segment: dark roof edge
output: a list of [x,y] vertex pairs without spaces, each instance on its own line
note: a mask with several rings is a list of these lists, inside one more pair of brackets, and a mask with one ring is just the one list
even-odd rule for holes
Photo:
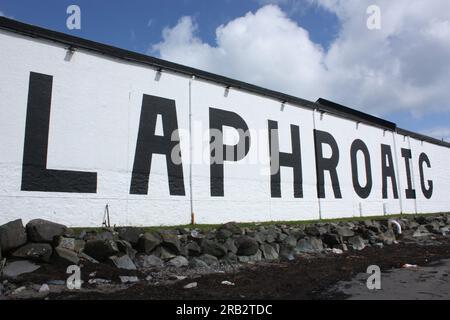
[[399,128],[397,126],[397,133],[401,135],[409,136],[417,140],[424,141],[434,144],[450,148],[450,143],[445,141],[444,141],[434,138],[418,133],[410,131],[405,129]]
[[395,131],[396,125],[395,123],[373,116],[369,114],[364,113],[355,109],[350,108],[331,101],[327,100],[323,98],[319,98],[316,102],[323,107],[328,108],[332,110],[339,110],[343,113],[347,114],[352,115],[357,118],[363,118],[368,122],[376,125],[382,128],[390,130]]
[[[261,87],[237,80],[168,61],[149,56],[135,52],[107,45],[55,31],[24,23],[4,17],[0,17],[0,29],[11,31],[32,37],[44,39],[64,44],[75,49],[78,48],[96,52],[132,62],[146,64],[158,69],[175,72],[190,76],[194,76],[209,81],[219,83],[225,86],[240,89],[275,99],[281,102],[295,104],[308,108],[326,112],[356,121],[362,122],[385,129],[396,131],[396,124],[373,116],[332,102],[324,99],[319,99],[316,103],[290,95]],[[411,136],[420,136],[422,140],[448,147],[450,147],[450,144],[436,139],[408,131]]]

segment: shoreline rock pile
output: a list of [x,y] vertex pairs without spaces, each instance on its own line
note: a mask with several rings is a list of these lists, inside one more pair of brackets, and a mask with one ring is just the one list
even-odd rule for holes
[[203,231],[195,228],[172,228],[150,231],[136,227],[121,227],[97,230],[86,229],[75,235],[71,229],[63,225],[40,219],[30,220],[25,227],[20,219],[8,223],[0,226],[0,274],[3,279],[12,279],[23,273],[32,272],[42,264],[80,265],[85,261],[96,264],[108,264],[124,270],[139,270],[151,268],[200,268],[209,269],[222,265],[230,265],[263,261],[292,260],[299,255],[326,251],[337,254],[350,250],[361,250],[368,246],[381,247],[393,244],[399,240],[423,238],[435,235],[448,235],[450,226],[450,214],[428,216],[408,216],[395,220],[401,225],[401,235],[388,219],[347,222],[324,222],[306,225],[287,225],[279,224],[254,226],[250,228],[242,228],[235,222],[225,223],[217,228]]

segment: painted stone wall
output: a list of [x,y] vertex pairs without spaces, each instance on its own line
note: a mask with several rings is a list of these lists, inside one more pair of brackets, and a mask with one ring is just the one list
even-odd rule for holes
[[164,71],[160,73],[151,67],[105,56],[85,50],[77,50],[72,54],[61,44],[0,31],[0,224],[18,218],[26,220],[42,218],[72,226],[98,226],[102,222],[105,206],[109,206],[112,225],[174,225],[190,223],[193,210],[196,223],[220,223],[232,221],[298,220],[405,213],[450,211],[450,173],[447,163],[450,159],[450,149],[372,126],[313,110],[305,106],[284,104],[274,99],[199,79]]

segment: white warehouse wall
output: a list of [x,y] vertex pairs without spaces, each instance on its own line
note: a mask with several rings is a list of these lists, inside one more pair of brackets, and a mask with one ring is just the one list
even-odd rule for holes
[[[261,221],[304,220],[403,213],[450,211],[450,173],[447,162],[450,158],[450,149],[327,113],[321,113],[301,105],[283,104],[276,99],[232,88],[226,90],[224,85],[165,71],[160,74],[149,66],[109,57],[83,49],[77,50],[70,57],[66,48],[58,43],[25,36],[2,30],[0,37],[0,224],[20,217],[26,222],[31,219],[42,218],[74,226],[100,226],[107,203],[110,210],[112,225],[177,225],[190,223],[193,210],[196,223],[220,223],[230,221]],[[96,173],[95,192],[24,191],[23,176],[25,137],[30,91],[30,72],[53,77],[46,169]],[[153,154],[147,189],[144,194],[133,194],[131,180],[141,125],[149,125],[141,120],[144,95],[162,98],[169,105],[174,102],[180,139],[183,183],[174,187],[179,194],[170,194],[166,157],[161,154]],[[241,118],[250,130],[250,148],[243,160],[223,162],[223,196],[211,195],[209,152],[210,108],[231,112]],[[282,166],[280,172],[281,197],[272,197],[271,188],[268,120],[278,122],[279,152],[292,153],[291,125],[299,127],[301,157],[302,197],[294,197],[294,169]],[[325,172],[325,198],[318,199],[314,130],[329,132],[338,144],[339,158],[336,169],[342,198],[335,198],[329,174]],[[362,139],[370,153],[372,188],[368,198],[359,197],[353,188],[350,149],[354,139]],[[382,196],[381,144],[391,146],[399,198],[394,197],[389,178],[386,200]],[[419,160],[420,153],[427,153],[432,168],[424,167],[424,180],[433,180],[433,191],[429,200],[422,193]],[[400,148],[411,149],[411,177],[416,199],[407,199],[404,192],[407,185],[405,161]],[[232,145],[238,141],[236,129],[224,127],[224,143]],[[358,153],[358,178],[361,184],[365,183],[364,157]],[[158,115],[154,136],[164,136],[164,124],[163,115]],[[323,157],[329,157],[332,150],[323,145]],[[193,134],[189,136],[190,123]]]

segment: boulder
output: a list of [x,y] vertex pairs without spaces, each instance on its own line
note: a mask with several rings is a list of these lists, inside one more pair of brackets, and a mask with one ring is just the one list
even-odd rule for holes
[[413,237],[426,237],[431,235],[431,234],[425,226],[425,225],[421,224],[423,225],[419,225],[415,231],[414,230]]
[[232,253],[235,254],[237,253],[237,247],[236,247],[234,239],[230,238],[226,240],[224,244],[224,247],[227,251]]
[[26,231],[28,236],[28,240],[34,242],[39,242],[52,243],[55,237],[64,235],[67,230],[67,227],[61,224],[56,223],[42,219],[34,219],[27,223],[26,227]]
[[185,257],[181,256],[177,256],[168,261],[168,265],[170,265],[179,268],[188,266],[189,262]]
[[160,231],[160,234],[162,245],[170,251],[176,254],[180,254],[180,242],[178,238],[178,235],[173,232],[172,230],[163,230],[165,231]]
[[3,277],[8,278],[16,278],[21,275],[26,273],[30,273],[35,271],[40,268],[40,266],[36,264],[26,260],[22,260],[20,261],[16,261],[8,263],[7,263],[3,269],[2,274],[3,272]]
[[237,253],[235,253],[239,256],[250,256],[254,255],[258,252],[259,248],[257,241],[249,237],[245,236],[242,236],[235,240],[235,242],[237,249]]
[[44,243],[29,243],[15,250],[12,254],[13,257],[26,259],[47,262],[49,262],[53,251],[51,245]]
[[281,245],[279,251],[279,258],[282,258],[280,259],[291,261],[295,259],[294,254],[295,253],[293,248],[289,246],[285,245]]
[[5,253],[17,248],[23,245],[27,242],[27,235],[23,226],[21,218],[17,220],[12,221],[0,226],[0,247],[4,254]]
[[204,254],[208,254],[219,258],[223,257],[227,252],[227,251],[224,247],[224,246],[212,240],[203,239],[201,243],[201,247],[202,251]]
[[365,248],[365,244],[363,240],[360,236],[353,236],[348,239],[348,245],[349,245],[355,250],[362,250]]
[[139,250],[147,254],[151,253],[161,242],[161,238],[158,234],[151,232],[145,232],[139,239]]
[[354,231],[349,228],[350,227],[344,226],[336,226],[333,231],[341,237],[346,238],[352,237],[355,235]]
[[215,256],[208,254],[203,254],[197,258],[202,261],[208,265],[209,266],[215,266],[219,264],[219,260]]
[[59,237],[57,246],[63,248],[74,251],[79,253],[80,252],[82,251],[85,245],[85,242],[86,241],[73,238]]
[[140,238],[143,233],[144,235],[144,231],[142,228],[130,227],[121,227],[117,229],[117,230],[119,238],[128,242],[133,246],[137,246]]
[[335,246],[340,244],[340,238],[337,234],[327,233],[323,235],[322,236],[322,240],[328,247],[332,248]]
[[110,240],[114,241],[118,240],[118,234],[114,233],[113,231],[107,230],[103,230],[103,231],[96,233],[95,238],[93,239],[98,240]]
[[260,246],[260,249],[265,260],[274,260],[278,259],[279,255],[273,246],[269,244],[264,244]]
[[83,251],[85,253],[96,260],[101,262],[107,260],[111,256],[116,255],[120,252],[116,244],[113,240],[91,240],[86,242],[85,247]]
[[226,230],[230,232],[235,235],[240,235],[242,234],[242,230],[236,222],[229,222],[222,225],[218,228],[218,232],[220,230]]
[[297,238],[292,235],[287,236],[284,240],[283,243],[293,248],[297,245]]
[[387,231],[379,235],[378,238],[381,241],[386,245],[392,245],[394,242],[395,244],[396,239],[394,231],[392,229],[388,229]]
[[164,264],[163,260],[158,257],[154,255],[146,255],[141,257],[141,264],[143,268],[159,267],[163,267],[164,265]]
[[191,259],[190,258],[189,265],[190,267],[195,268],[200,268],[209,269],[209,267],[207,263],[200,259],[196,257],[195,257]]
[[135,264],[134,263],[128,255],[124,255],[119,257],[117,256],[113,256],[109,257],[109,258],[117,268],[122,269],[131,270],[135,270],[137,269]]
[[185,245],[184,250],[188,256],[199,256],[201,253],[201,249],[199,245],[195,242],[191,241]]
[[77,253],[71,250],[61,247],[56,247],[54,251],[55,255],[56,258],[58,262],[66,264],[73,264],[77,265],[78,264],[80,259],[79,258]]
[[225,240],[231,237],[234,234],[229,230],[224,228],[220,229],[220,227],[217,231],[216,235],[217,239],[221,240]]
[[289,234],[298,240],[305,237],[306,235],[305,231],[299,228],[294,228],[289,231]]
[[433,222],[426,224],[425,227],[430,233],[439,234],[441,234],[440,227],[441,229],[441,224],[437,221],[433,221]]
[[274,228],[268,228],[265,234],[265,241],[268,243],[272,243],[276,241],[279,233],[281,233],[280,231]]
[[161,246],[158,246],[153,252],[154,255],[159,257],[160,258],[164,260],[168,260],[173,258],[176,257],[176,254],[173,253]]
[[322,240],[315,237],[306,237],[304,238],[299,240],[295,249],[296,252],[311,252],[322,251],[323,249],[323,245]]
[[255,254],[251,255],[246,255],[248,256],[242,255],[238,255],[237,257],[239,262],[244,263],[254,262],[258,262],[262,260],[262,254],[261,250],[258,249]]
[[120,252],[125,254],[129,256],[132,259],[134,259],[136,255],[137,252],[128,241],[124,240],[119,240],[115,242]]
[[307,227],[306,225],[305,232],[306,234],[311,236],[318,237],[321,235],[321,232],[317,226],[313,225],[308,225]]

